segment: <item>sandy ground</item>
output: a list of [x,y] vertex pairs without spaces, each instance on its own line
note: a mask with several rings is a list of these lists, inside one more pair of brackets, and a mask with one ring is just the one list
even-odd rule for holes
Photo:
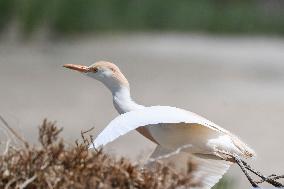
[[[236,134],[253,147],[258,154],[256,161],[252,162],[254,166],[262,170],[266,173],[284,173],[284,157],[283,142],[284,126],[283,122],[284,108],[284,40],[280,38],[211,36],[198,35],[156,34],[130,34],[128,35],[110,35],[102,37],[87,37],[65,40],[34,40],[27,42],[20,42],[9,37],[3,37],[0,42],[0,114],[4,116],[13,127],[17,129],[32,142],[36,141],[38,124],[46,117],[50,120],[56,120],[59,126],[63,126],[66,139],[71,143],[80,136],[80,130],[96,126],[94,136],[111,120],[117,115],[113,107],[110,92],[101,84],[80,74],[61,68],[64,63],[90,64],[98,60],[107,60],[112,61],[119,65],[131,83],[131,87],[133,98],[143,105],[170,105],[186,109],[197,113],[222,126]],[[145,155],[153,146],[138,134],[133,133],[128,136],[120,139],[108,147],[111,151],[116,152],[136,158]],[[249,188],[249,184],[241,174],[239,169],[235,167],[229,171],[238,181],[237,188]]]

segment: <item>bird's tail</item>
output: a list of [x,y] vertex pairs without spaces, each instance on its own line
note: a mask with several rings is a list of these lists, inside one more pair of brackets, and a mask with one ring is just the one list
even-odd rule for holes
[[197,166],[196,170],[193,174],[193,179],[200,183],[200,186],[192,188],[195,189],[208,189],[212,188],[215,184],[219,182],[219,181],[228,170],[232,164],[232,162],[221,160],[207,159],[198,157],[194,157],[194,161],[196,162]]
[[192,162],[196,165],[192,172],[192,183],[198,183],[197,187],[193,187],[193,189],[209,189],[215,185],[220,180],[230,167],[233,163],[228,161],[222,160],[214,156],[207,155],[199,156],[198,157],[185,152],[177,151],[171,151],[164,148],[160,146],[158,146],[152,155],[150,159],[164,159],[164,162],[170,164],[168,165],[173,165],[172,169],[177,169],[180,171],[186,171],[184,165],[188,165],[187,163],[190,157]]

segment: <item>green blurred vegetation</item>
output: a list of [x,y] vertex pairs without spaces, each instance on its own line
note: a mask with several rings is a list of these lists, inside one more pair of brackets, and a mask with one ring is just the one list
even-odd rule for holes
[[26,33],[30,33],[36,29],[42,27],[46,27],[56,33],[71,33],[113,31],[138,31],[155,30],[183,31],[225,33],[253,33],[276,34],[284,34],[284,2],[281,0],[180,0],[176,1],[170,0],[48,0],[0,0],[0,28],[2,29],[14,20],[20,24],[20,28]]
[[211,189],[233,189],[235,185],[233,180],[231,180],[233,179],[225,176]]

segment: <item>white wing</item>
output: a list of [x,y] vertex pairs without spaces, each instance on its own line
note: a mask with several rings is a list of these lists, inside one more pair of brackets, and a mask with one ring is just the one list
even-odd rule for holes
[[201,179],[203,186],[202,188],[210,188],[217,183],[222,176],[229,168],[232,163],[219,159],[214,152],[217,149],[226,152],[230,152],[237,153],[244,157],[250,157],[254,155],[254,152],[236,137],[229,132],[213,123],[198,115],[178,108],[165,106],[154,106],[150,107],[146,107],[142,109],[133,111],[120,115],[110,122],[108,126],[102,131],[94,141],[90,148],[96,148],[109,143],[121,136],[140,127],[144,127],[148,129],[155,140],[160,144],[152,156],[154,158],[161,156],[168,157],[168,154],[185,145],[190,144],[194,149],[190,148],[182,150],[178,155],[185,153],[192,153],[192,150],[196,156],[197,154],[196,160],[198,160],[198,168],[194,174],[195,179]]
[[[150,107],[145,107],[145,108],[129,112],[120,115],[110,122],[106,128],[101,132],[90,147],[91,148],[95,147],[96,148],[111,142],[121,136],[139,127],[147,126],[149,128],[153,131],[157,130],[159,132],[152,133],[159,135],[159,133],[163,133],[158,129],[163,128],[171,128],[171,131],[182,133],[184,128],[190,132],[187,133],[193,132],[190,130],[188,130],[189,126],[196,126],[193,131],[197,132],[200,130],[206,130],[207,133],[218,133],[226,135],[225,139],[232,140],[232,146],[240,150],[245,156],[249,157],[254,155],[254,152],[241,141],[236,137],[229,132],[219,126],[208,120],[198,115],[188,111],[181,109],[173,107],[165,106],[154,106]],[[224,137],[219,139],[219,141],[223,142]],[[180,126],[176,125],[180,123],[182,124]],[[158,139],[162,137],[156,138]]]
[[94,142],[94,147],[97,148],[108,143],[125,134],[137,128],[142,126],[153,125],[157,125],[161,123],[195,123],[203,125],[213,129],[228,132],[223,129],[215,124],[196,114],[178,108],[166,106],[153,106],[151,107],[146,107],[142,109],[137,110],[125,113],[120,115],[110,122],[106,128],[98,135]]

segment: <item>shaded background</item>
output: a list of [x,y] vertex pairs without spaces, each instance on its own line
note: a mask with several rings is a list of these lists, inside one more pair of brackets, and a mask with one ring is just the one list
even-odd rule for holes
[[[64,63],[84,64],[88,65],[99,60],[107,60],[115,62],[125,74],[130,81],[133,98],[143,105],[168,105],[183,108],[199,114],[235,133],[257,151],[259,157],[251,164],[267,173],[283,173],[284,159],[283,145],[284,81],[284,3],[280,0],[244,1],[230,0],[212,0],[180,1],[158,0],[154,1],[122,0],[105,1],[95,0],[53,0],[49,1],[37,0],[0,0],[0,114],[15,128],[31,141],[36,141],[38,124],[46,117],[50,120],[56,120],[59,126],[63,126],[66,140],[71,143],[80,136],[80,131],[95,126],[94,136],[103,129],[117,114],[112,106],[111,94],[102,84],[74,72],[61,68]],[[151,151],[153,145],[135,132],[120,139],[109,146],[107,150],[136,159],[145,157],[146,152]],[[249,184],[236,166],[228,172],[235,181],[235,188],[248,188]],[[0,133],[1,138],[5,139],[5,135]]]

